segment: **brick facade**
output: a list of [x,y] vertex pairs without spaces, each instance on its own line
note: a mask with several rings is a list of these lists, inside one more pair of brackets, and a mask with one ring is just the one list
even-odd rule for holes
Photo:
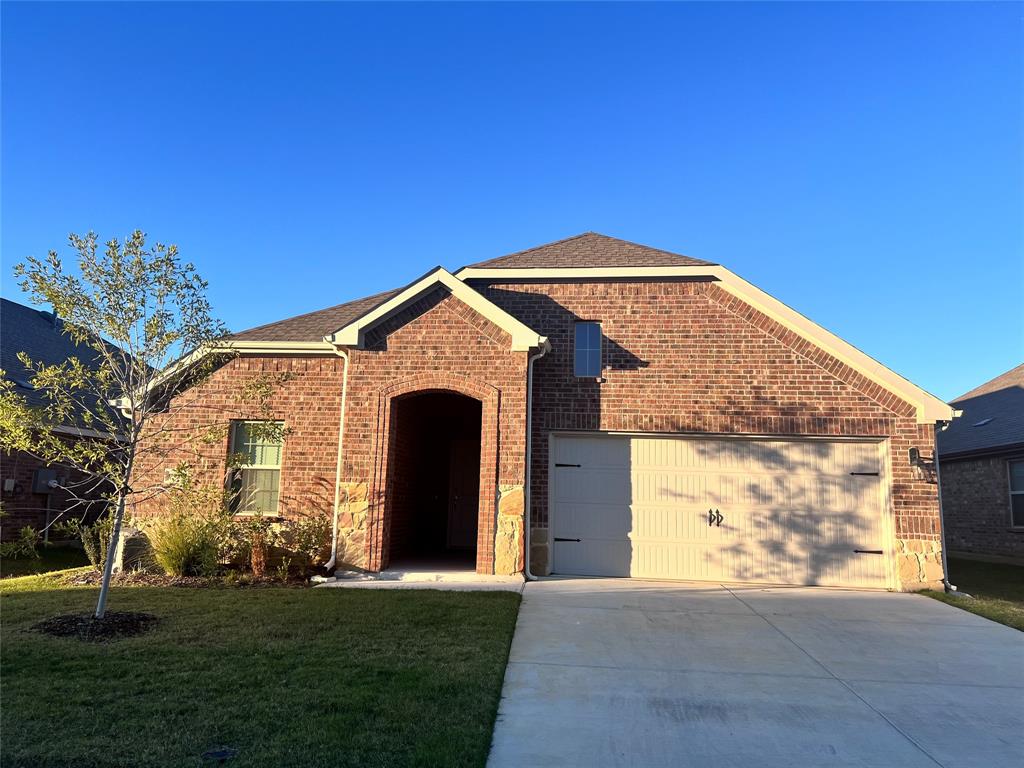
[[[487,298],[551,341],[552,351],[535,363],[530,518],[540,541],[546,533],[548,437],[555,430],[617,430],[638,432],[881,437],[888,441],[890,501],[901,582],[908,588],[938,580],[939,530],[935,486],[916,476],[906,457],[912,446],[930,455],[935,441],[931,426],[916,424],[915,408],[709,281],[610,282],[500,283],[476,286]],[[450,390],[481,402],[481,457],[477,571],[488,573],[522,569],[522,544],[527,352],[511,352],[509,334],[439,287],[370,331],[364,349],[349,350],[339,549],[344,564],[375,569],[387,566],[393,497],[410,491],[395,487],[391,458],[404,449],[391,426],[395,403],[424,391]],[[309,357],[238,358],[217,372],[210,381],[178,398],[197,397],[216,405],[224,419],[252,416],[232,409],[231,390],[248,371],[289,371],[297,374],[275,400],[276,414],[290,426],[281,473],[282,513],[310,503],[329,509],[333,498],[343,360],[339,356]],[[578,319],[602,321],[605,370],[601,381],[575,379],[572,368],[573,324]],[[221,483],[227,444],[210,446],[204,469],[210,479]],[[174,403],[167,418],[176,419]]]
[[1007,557],[1024,562],[1024,530],[1011,528],[1008,471],[1008,458],[1024,460],[1024,453],[1011,454],[943,461],[940,468],[943,499],[943,510],[947,532],[947,545],[951,552],[965,553],[973,555]]
[[[932,426],[916,424],[914,407],[707,280],[670,282],[500,283],[479,288],[489,299],[551,340],[552,351],[535,363],[530,517],[539,541],[546,541],[548,438],[553,430],[610,430],[634,432],[886,437],[889,443],[892,508],[902,582],[909,586],[936,581],[940,536],[936,488],[915,474],[906,458],[912,446],[929,455],[935,446]],[[604,338],[602,381],[578,379],[573,376],[573,328],[577,320],[601,321]]]
[[[157,421],[184,434],[197,434],[208,424],[225,424],[234,419],[252,419],[262,417],[254,406],[246,406],[239,402],[239,391],[246,381],[262,374],[288,374],[292,377],[282,384],[274,396],[270,418],[284,422],[289,432],[282,454],[280,484],[280,513],[287,516],[310,512],[332,513],[333,507],[343,360],[335,355],[321,357],[265,356],[235,358],[213,373],[208,380],[176,397],[167,413]],[[230,437],[225,429],[223,439],[176,453],[172,459],[160,464],[140,458],[136,486],[143,487],[162,482],[165,469],[181,461],[192,464],[197,482],[218,486],[225,483]],[[133,505],[133,514],[142,518],[164,511],[164,497],[157,495]]]
[[106,507],[101,488],[95,488],[84,474],[64,467],[51,467],[57,470],[57,478],[69,478],[69,486],[75,486],[75,493],[57,488],[50,494],[33,493],[33,481],[36,470],[50,468],[47,464],[26,453],[0,451],[0,489],[4,480],[14,480],[14,490],[2,492],[4,516],[0,521],[0,539],[6,541],[17,538],[21,529],[27,526],[41,532],[49,522],[79,520],[85,522],[93,521]]

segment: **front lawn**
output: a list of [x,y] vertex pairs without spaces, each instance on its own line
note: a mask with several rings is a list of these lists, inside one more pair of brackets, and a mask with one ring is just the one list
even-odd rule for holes
[[1014,628],[1024,631],[1024,567],[1005,564],[996,564],[964,559],[949,558],[950,581],[962,592],[969,594],[972,598],[952,596],[939,591],[925,591],[926,595]]
[[514,593],[343,589],[142,587],[112,589],[109,606],[114,611],[145,611],[161,617],[156,629],[142,636],[101,643],[51,637],[28,630],[36,622],[59,613],[91,611],[98,592],[93,588],[61,586],[54,577],[11,579],[0,585],[3,602],[2,651],[3,702],[0,765],[12,767],[189,766],[214,765],[200,756],[209,749],[228,747],[239,751],[225,766],[483,766],[486,760],[520,597]]
[[21,576],[31,574],[38,574],[88,565],[88,559],[83,549],[79,547],[60,545],[39,545],[39,558],[20,557],[16,558],[3,558],[0,564],[0,576],[5,577]]

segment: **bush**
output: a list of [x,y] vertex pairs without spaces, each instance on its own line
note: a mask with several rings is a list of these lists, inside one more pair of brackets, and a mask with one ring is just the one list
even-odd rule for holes
[[79,536],[88,559],[92,567],[97,570],[102,570],[105,563],[108,548],[113,529],[113,517],[108,514],[89,525],[78,525],[77,528]]
[[216,572],[218,565],[219,543],[222,535],[217,521],[208,521],[198,517],[176,514],[156,519],[146,528],[155,563],[169,576],[210,576]]
[[324,561],[330,549],[331,517],[319,511],[302,515],[298,519],[282,521],[277,537],[277,545],[288,553],[290,562],[294,563],[302,574],[306,574],[316,566]]
[[39,532],[28,525],[20,529],[18,538],[14,540],[0,544],[0,558],[19,559],[39,559],[38,545],[40,540]]

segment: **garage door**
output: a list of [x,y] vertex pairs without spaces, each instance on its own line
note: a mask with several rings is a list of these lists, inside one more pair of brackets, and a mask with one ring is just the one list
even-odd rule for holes
[[879,442],[635,437],[603,436],[559,436],[554,439],[551,475],[551,522],[553,538],[553,571],[564,574],[886,588],[887,545],[882,524],[881,457]]

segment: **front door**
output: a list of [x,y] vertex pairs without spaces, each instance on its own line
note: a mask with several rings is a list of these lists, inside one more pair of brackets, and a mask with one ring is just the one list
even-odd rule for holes
[[447,526],[447,547],[451,549],[471,549],[476,546],[479,493],[479,441],[467,439],[456,439],[450,444],[448,521]]

